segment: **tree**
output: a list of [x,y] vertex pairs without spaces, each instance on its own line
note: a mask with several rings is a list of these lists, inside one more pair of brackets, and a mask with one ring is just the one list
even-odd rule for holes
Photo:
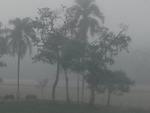
[[99,30],[99,28],[101,28],[99,21],[102,21],[100,22],[104,23],[104,17],[102,13],[99,9],[98,7],[95,3],[94,4],[95,0],[75,0],[76,4],[70,8],[68,10],[73,14],[74,18],[72,23],[76,26],[78,30],[77,31],[77,37],[75,37],[80,39],[78,40],[81,40],[85,42],[86,40],[87,42],[88,36],[87,34],[89,30],[90,32],[90,33],[93,37]]
[[104,58],[104,53],[101,51],[97,51],[101,48],[98,47],[98,45],[89,45],[87,53],[87,57],[85,61],[86,69],[87,71],[85,79],[86,77],[86,81],[88,84],[90,91],[91,94],[90,95],[89,103],[90,105],[94,105],[95,101],[95,95],[98,84],[101,79],[102,77],[103,79],[102,72],[103,74],[103,69],[107,68],[106,67],[106,62]]
[[32,46],[32,40],[35,40],[35,34],[32,24],[32,20],[30,18],[26,18],[20,19],[21,18],[17,18],[13,20],[11,20],[10,19],[9,24],[12,25],[12,29],[9,29],[10,32],[8,38],[9,51],[11,55],[16,56],[17,56],[18,63],[17,64],[17,98],[19,101],[20,97],[20,82],[19,84],[20,80],[20,64],[21,59],[23,59],[28,50],[31,54]]
[[62,43],[64,43],[62,47],[60,61],[60,65],[64,72],[66,85],[66,100],[69,104],[70,102],[69,87],[69,78],[68,74],[70,71],[71,62],[72,58],[71,60],[72,57],[70,53],[71,52],[73,52],[69,50],[71,50],[70,47],[71,47],[70,44],[71,40],[67,39],[64,39],[66,40]]
[[105,70],[105,75],[103,79],[104,79],[104,80],[100,82],[100,87],[103,87],[107,92],[107,106],[110,106],[111,99],[111,95],[114,94],[115,94],[119,95],[130,91],[130,85],[131,87],[134,83],[134,81],[133,81],[129,78],[126,76],[126,73],[120,70],[119,71],[115,71]]
[[[60,72],[60,68],[62,67],[61,62],[63,46],[64,46],[66,39],[63,28],[58,25],[57,26],[57,22],[60,22],[61,20],[56,12],[56,11],[51,10],[48,8],[41,8],[43,9],[39,9],[39,13],[38,11],[39,17],[37,17],[34,23],[35,23],[35,27],[40,35],[38,44],[37,45],[38,49],[38,53],[37,54],[34,58],[34,60],[38,61],[42,61],[47,63],[50,64],[56,64],[56,78],[53,85],[52,90],[52,100],[55,101],[55,94],[57,85],[59,80]],[[66,74],[66,69],[65,72]]]
[[[2,24],[0,21],[0,58],[7,54],[8,52],[7,48],[8,50],[7,43],[7,37],[6,39],[7,35],[7,30],[5,28],[4,29]],[[2,61],[0,61],[0,67],[5,67],[6,65],[6,63]]]
[[84,50],[84,46],[85,46],[83,43],[76,39],[71,39],[71,41],[70,39],[68,43],[67,43],[63,52],[64,56],[62,57],[65,59],[61,60],[65,62],[64,63],[62,63],[66,65],[67,63],[67,68],[72,72],[76,74],[77,74],[77,103],[79,103],[80,99],[80,86],[79,84],[80,80],[80,76],[84,71],[84,64],[83,66],[80,59],[83,57]]
[[44,97],[44,90],[47,85],[49,81],[47,78],[46,79],[42,79],[38,81],[37,80],[37,84],[36,87],[40,89],[41,93],[41,99],[45,98]]
[[[40,41],[37,46],[38,46],[38,53],[34,58],[35,60],[40,61],[40,60],[47,63],[52,64],[56,64],[57,66],[56,78],[52,89],[52,99],[55,100],[55,90],[57,86],[59,80],[60,68],[62,68],[65,74],[66,88],[66,99],[69,103],[70,99],[69,94],[69,81],[68,72],[72,70],[72,62],[79,54],[75,52],[76,51],[82,50],[82,48],[76,47],[80,44],[74,38],[74,34],[71,30],[75,28],[72,25],[71,27],[70,21],[71,23],[73,18],[72,18],[71,14],[67,12],[65,8],[63,6],[63,13],[64,13],[62,17],[54,11],[52,11],[48,8],[43,8],[39,10],[39,17],[35,19],[37,20],[35,22],[37,30],[40,32]],[[58,25],[58,21],[60,24],[62,21],[62,25]]]
[[105,28],[104,28],[101,34],[99,39],[94,41],[94,42],[90,44],[86,52],[86,56],[85,60],[87,72],[88,72],[86,76],[86,80],[89,85],[89,87],[91,91],[91,95],[89,103],[92,105],[94,104],[95,97],[95,93],[97,88],[100,81],[104,76],[104,70],[106,70],[109,66],[113,65],[115,61],[114,62],[114,57],[119,54],[119,52],[123,51],[124,50],[128,50],[128,47],[129,43],[131,40],[129,36],[125,34],[125,29],[121,29],[121,31],[117,34],[114,33],[109,31],[109,29]]
[[[85,73],[83,72],[88,72],[86,79],[87,78],[92,78],[85,81],[87,81],[89,85],[91,90],[91,94],[90,103],[94,105],[95,88],[98,84],[98,81],[95,85],[95,80],[97,81],[94,76],[98,76],[98,72],[94,72],[98,70],[104,70],[102,69],[107,68],[108,65],[112,65],[114,62],[114,56],[118,55],[119,52],[123,50],[127,50],[128,44],[131,40],[130,37],[125,34],[126,29],[123,25],[121,31],[117,34],[113,32],[109,31],[109,29],[105,27],[100,25],[100,20],[103,24],[104,22],[104,17],[100,10],[99,9],[94,3],[95,0],[76,0],[76,5],[75,5],[68,9],[68,12],[72,14],[73,20],[72,18],[71,24],[75,26],[74,27],[75,38],[82,42],[83,45],[85,45],[84,50],[80,57],[76,61],[83,66],[85,67],[82,71],[83,75]],[[90,42],[88,42],[89,35],[90,37],[99,36],[99,39],[94,39],[94,41]],[[84,88],[84,84],[83,82],[83,86]],[[83,92],[82,90],[82,94],[84,94]],[[95,67],[95,69],[92,68]]]
[[[75,0],[75,2],[76,4],[69,8],[68,9],[68,13],[74,17],[70,20],[72,20],[70,23],[72,27],[73,29],[74,27],[73,33],[74,31],[75,36],[78,40],[82,41],[84,45],[87,45],[89,36],[88,33],[89,32],[92,37],[96,34],[95,33],[99,32],[102,26],[101,27],[100,22],[104,23],[104,17],[102,13],[99,9],[97,5],[95,4],[95,0]],[[85,83],[84,78],[84,74],[82,71],[82,100],[83,102],[84,92],[84,85]],[[84,57],[82,57],[83,59],[80,58],[80,61],[84,60]],[[85,54],[84,51],[83,54]],[[79,81],[78,82],[79,84]]]
[[68,57],[69,56],[64,53],[69,51],[66,51],[66,49],[64,49],[65,51],[64,50],[61,58],[61,67],[63,68],[65,77],[66,87],[66,101],[69,102],[70,102],[69,89],[69,80],[68,73],[70,69],[70,58]]

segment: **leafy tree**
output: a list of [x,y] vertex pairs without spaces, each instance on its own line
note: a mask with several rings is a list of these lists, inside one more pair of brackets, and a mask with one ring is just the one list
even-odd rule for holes
[[106,90],[108,95],[106,96],[108,96],[107,101],[107,106],[110,106],[111,96],[113,94],[118,94],[116,95],[120,94],[119,95],[130,91],[130,85],[131,87],[134,83],[131,79],[126,76],[126,73],[120,70],[119,71],[115,71],[105,70],[105,75],[103,79],[105,79],[100,82],[100,87],[102,87]]
[[57,12],[56,14],[56,11],[53,11],[48,8],[41,8],[43,9],[39,9],[39,13],[38,11],[39,17],[36,18],[35,23],[35,28],[36,28],[38,32],[40,37],[39,36],[39,41],[37,45],[38,49],[38,53],[37,54],[34,58],[34,60],[38,61],[42,61],[47,63],[50,64],[56,64],[56,78],[53,85],[52,90],[52,100],[55,101],[55,94],[57,85],[59,80],[60,72],[60,68],[64,67],[62,68],[65,69],[66,80],[67,78],[67,74],[65,66],[60,63],[63,61],[61,61],[63,53],[62,51],[64,47],[64,45],[67,39],[66,38],[64,34],[64,30],[63,27],[58,25],[57,23],[60,22],[61,24],[61,20]]
[[[6,39],[7,35],[6,37],[7,34],[7,30],[4,28],[3,27],[2,23],[0,23],[0,58],[7,54],[7,48],[8,50],[7,43],[7,37]],[[5,67],[6,65],[6,63],[2,61],[0,61],[0,67]]]
[[[76,5],[75,5],[68,9],[68,13],[72,14],[73,19],[72,17],[71,25],[75,27],[73,31],[75,35],[75,38],[80,41],[84,45],[83,50],[79,57],[75,60],[74,59],[73,67],[75,67],[80,71],[83,75],[85,72],[89,72],[86,76],[86,80],[88,83],[90,87],[91,91],[91,96],[90,103],[93,104],[94,102],[95,95],[94,93],[96,89],[95,88],[99,82],[95,82],[97,81],[97,77],[95,78],[94,76],[99,76],[98,72],[101,73],[97,70],[102,70],[108,66],[108,65],[112,65],[114,62],[114,56],[118,55],[119,52],[123,50],[127,50],[128,44],[131,40],[130,37],[125,34],[126,28],[125,26],[122,26],[121,31],[117,34],[116,34],[112,32],[107,28],[102,26],[101,27],[99,23],[101,20],[103,24],[104,22],[104,17],[98,7],[94,4],[94,0],[76,0]],[[99,39],[93,39],[95,40],[89,43],[88,39],[90,35],[92,36],[99,36]],[[82,91],[82,98],[84,94],[82,89]],[[88,34],[89,32],[90,34],[89,36]],[[84,84],[83,82],[83,86],[84,88]],[[84,75],[83,78],[84,80]]]
[[63,51],[63,56],[62,54],[61,59],[61,67],[63,68],[65,77],[66,85],[66,101],[69,102],[70,102],[69,89],[69,81],[68,72],[70,71],[69,67],[70,69],[70,60],[68,59],[70,59],[64,52],[67,51],[65,52],[69,52],[64,49],[65,51]]
[[62,57],[63,59],[62,58],[63,63],[61,64],[66,65],[67,65],[67,69],[68,69],[73,72],[76,73],[78,78],[77,79],[77,103],[79,103],[79,94],[80,96],[79,91],[79,76],[83,71],[83,65],[82,67],[80,60],[82,54],[83,56],[84,49],[83,51],[84,47],[83,43],[82,43],[78,40],[74,39],[70,39],[72,40],[69,40],[67,44],[65,46],[63,53],[64,56]]
[[95,101],[95,95],[98,84],[101,78],[102,78],[101,74],[103,73],[103,68],[104,70],[106,66],[106,62],[103,56],[104,56],[102,52],[103,51],[98,51],[99,47],[95,45],[90,45],[89,49],[88,50],[87,60],[85,62],[87,71],[86,76],[86,80],[89,86],[90,91],[91,93],[89,103],[91,105],[93,105]]
[[19,84],[20,78],[20,60],[24,58],[24,57],[28,50],[31,54],[32,46],[32,40],[35,40],[35,34],[32,24],[32,20],[30,18],[26,18],[20,19],[21,18],[17,18],[13,20],[11,20],[10,19],[9,24],[12,25],[12,29],[9,29],[10,32],[8,38],[9,51],[11,55],[16,56],[17,56],[18,61],[17,66],[17,98],[19,101],[20,95],[20,82]]
[[106,28],[104,28],[101,34],[99,39],[90,44],[87,50],[86,55],[87,58],[85,58],[86,67],[88,74],[87,72],[86,79],[87,83],[88,83],[91,90],[91,94],[90,101],[89,103],[92,105],[94,104],[95,96],[95,92],[99,83],[100,79],[101,79],[105,76],[103,76],[104,70],[108,68],[108,66],[109,66],[113,65],[115,61],[114,62],[114,57],[119,54],[119,52],[123,51],[124,50],[128,50],[128,45],[131,40],[130,37],[125,34],[125,29],[120,29],[122,30],[118,33],[120,34],[116,34],[112,32],[111,32]]
[[70,71],[70,67],[72,64],[71,65],[72,61],[71,63],[72,59],[71,60],[72,57],[70,53],[71,53],[73,52],[69,50],[72,50],[70,49],[71,45],[70,47],[71,40],[66,38],[65,38],[64,42],[62,43],[64,43],[62,48],[61,51],[60,61],[60,65],[64,72],[66,84],[66,101],[69,102],[70,102],[69,87],[69,76],[68,75],[71,70]]
[[99,9],[97,5],[95,4],[95,0],[75,0],[76,4],[70,8],[68,9],[71,14],[72,12],[72,14],[74,17],[72,24],[76,24],[75,25],[77,28],[78,29],[77,32],[78,33],[76,38],[79,38],[79,40],[86,41],[87,41],[88,37],[87,32],[88,34],[88,30],[92,36],[99,31],[99,28],[101,28],[99,21],[102,21],[100,22],[104,23],[104,17],[102,13]]
[[37,84],[36,87],[40,89],[41,93],[41,97],[43,100],[44,95],[43,97],[44,93],[44,90],[46,87],[49,81],[47,78],[46,79],[42,79],[38,81],[37,80]]
[[[74,59],[82,53],[77,53],[78,51],[82,49],[83,48],[79,48],[81,44],[79,46],[79,41],[78,41],[74,39],[74,35],[72,32],[73,26],[71,26],[70,22],[71,22],[73,18],[71,16],[68,12],[64,11],[65,13],[62,17],[63,18],[60,18],[61,16],[54,11],[52,11],[48,8],[44,8],[39,10],[39,18],[36,18],[35,25],[36,23],[36,27],[40,33],[40,41],[38,47],[38,54],[33,58],[38,61],[40,60],[46,62],[50,64],[57,64],[57,72],[55,81],[53,87],[52,95],[52,99],[55,100],[55,90],[59,80],[60,68],[62,68],[63,69],[65,74],[66,88],[66,99],[69,103],[70,99],[69,94],[69,81],[68,72],[72,70],[72,64]],[[58,22],[63,23],[62,25],[58,25]],[[66,10],[65,8],[62,10]]]
[[[95,33],[99,32],[102,26],[101,27],[100,22],[104,23],[104,17],[102,13],[99,9],[97,5],[95,4],[95,0],[75,0],[75,2],[76,4],[69,8],[68,7],[68,12],[72,17],[70,24],[73,29],[74,30],[72,30],[75,35],[75,39],[76,38],[81,41],[82,41],[84,45],[87,45],[89,36],[93,36],[92,37],[96,34]],[[80,73],[82,76],[82,100],[83,102],[84,92],[84,73],[82,70],[82,74]],[[79,59],[80,61],[84,60],[84,57],[83,57]],[[79,97],[79,92],[78,95],[77,97]],[[79,83],[79,80],[78,78],[78,82]],[[90,35],[87,34],[89,33]],[[85,54],[84,52],[82,53]],[[86,55],[82,55],[84,56]],[[80,85],[78,84],[78,86]],[[79,86],[78,88],[79,90]]]

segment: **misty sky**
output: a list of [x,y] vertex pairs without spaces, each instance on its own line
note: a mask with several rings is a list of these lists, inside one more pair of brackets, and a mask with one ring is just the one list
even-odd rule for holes
[[[150,1],[148,0],[97,0],[97,2],[100,8],[104,14],[106,19],[106,26],[107,26],[114,31],[118,29],[119,24],[122,23],[126,24],[130,27],[128,32],[132,38],[132,42],[130,48],[130,54],[122,55],[123,56],[118,58],[118,63],[116,64],[116,68],[117,66],[124,70],[128,72],[129,76],[131,75],[134,78],[139,79],[136,81],[142,81],[150,79],[150,46],[149,47],[150,41],[150,12],[149,14],[150,8]],[[1,21],[6,24],[8,20],[12,19],[16,17],[28,17],[26,16],[35,17],[37,14],[37,8],[46,6],[52,8],[58,8],[61,4],[68,5],[68,6],[72,4],[72,0],[0,0],[0,21]],[[27,79],[36,79],[44,77],[49,77],[51,72],[51,75],[54,75],[54,71],[50,71],[55,69],[54,68],[54,67],[44,64],[38,63],[40,64],[32,64],[31,60],[32,56],[25,58],[22,63],[21,72],[21,77]],[[4,78],[15,79],[17,74],[16,73],[16,59],[14,58],[6,57],[8,58],[3,58],[7,61],[8,65],[6,68],[0,69],[0,75]],[[143,69],[139,72],[140,67],[143,67]]]

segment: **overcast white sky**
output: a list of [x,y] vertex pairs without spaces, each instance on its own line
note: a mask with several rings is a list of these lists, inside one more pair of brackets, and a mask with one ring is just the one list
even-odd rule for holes
[[[106,25],[110,27],[110,28],[114,30],[117,29],[119,24],[122,23],[129,25],[129,33],[133,40],[132,45],[132,49],[142,49],[140,48],[146,49],[144,48],[150,49],[150,45],[149,47],[150,41],[150,1],[148,0],[97,0],[97,3],[104,14],[106,19]],[[55,8],[60,6],[60,4],[68,5],[72,5],[72,0],[0,0],[0,21],[1,21],[6,24],[8,20],[12,19],[16,17],[24,17],[28,16],[32,17],[36,16],[37,8],[46,6],[51,8]],[[42,65],[38,65],[32,64],[30,60],[27,60],[30,58],[26,58],[23,62],[24,70],[22,70],[22,74],[21,76],[25,77],[25,76],[29,78],[32,75],[39,77],[43,74],[45,76],[49,76],[48,74],[50,70],[48,66],[46,67]],[[8,76],[6,77],[12,78],[16,77],[16,65],[15,61],[11,63],[9,59],[8,66],[7,68],[1,69],[1,72],[3,77]],[[12,74],[12,76],[9,75]]]
[[[129,25],[130,30],[129,31],[133,38],[137,37],[136,38],[137,42],[135,43],[141,46],[146,45],[144,44],[145,42],[148,44],[150,42],[149,38],[150,34],[149,30],[150,28],[150,1],[148,0],[97,0],[97,2],[99,6],[103,12],[106,17],[106,23],[112,28],[116,29],[117,25],[119,25],[119,23],[124,23],[128,25]],[[17,17],[23,17],[30,16],[34,17],[36,14],[37,10],[38,9],[36,8],[48,6],[47,7],[55,8],[60,6],[60,4],[71,5],[73,0],[0,0],[0,20],[5,23],[10,19]],[[146,41],[142,41],[140,41],[141,38]]]

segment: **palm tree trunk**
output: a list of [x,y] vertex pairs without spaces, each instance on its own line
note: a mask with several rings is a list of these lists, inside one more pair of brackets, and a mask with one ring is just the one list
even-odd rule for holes
[[84,77],[83,75],[82,82],[82,94],[81,99],[82,97],[82,103],[84,103],[84,96],[85,84]]
[[60,72],[59,68],[60,68],[59,64],[60,66],[59,61],[57,61],[57,67],[56,74],[56,78],[53,85],[52,90],[52,101],[55,102],[55,95],[56,89],[59,79],[59,70]]
[[77,102],[79,105],[80,101],[80,82],[79,84],[80,80],[79,74],[77,74]]
[[92,86],[91,91],[91,92],[89,104],[92,106],[94,105],[95,101],[95,90]]
[[69,80],[67,70],[65,70],[65,75],[66,87],[66,100],[69,104],[70,102],[69,89]]
[[41,88],[41,98],[43,101],[44,97],[44,88]]
[[18,53],[18,58],[17,71],[17,100],[20,100],[20,55]]
[[111,96],[111,91],[108,90],[107,99],[107,106],[109,107],[110,106]]

